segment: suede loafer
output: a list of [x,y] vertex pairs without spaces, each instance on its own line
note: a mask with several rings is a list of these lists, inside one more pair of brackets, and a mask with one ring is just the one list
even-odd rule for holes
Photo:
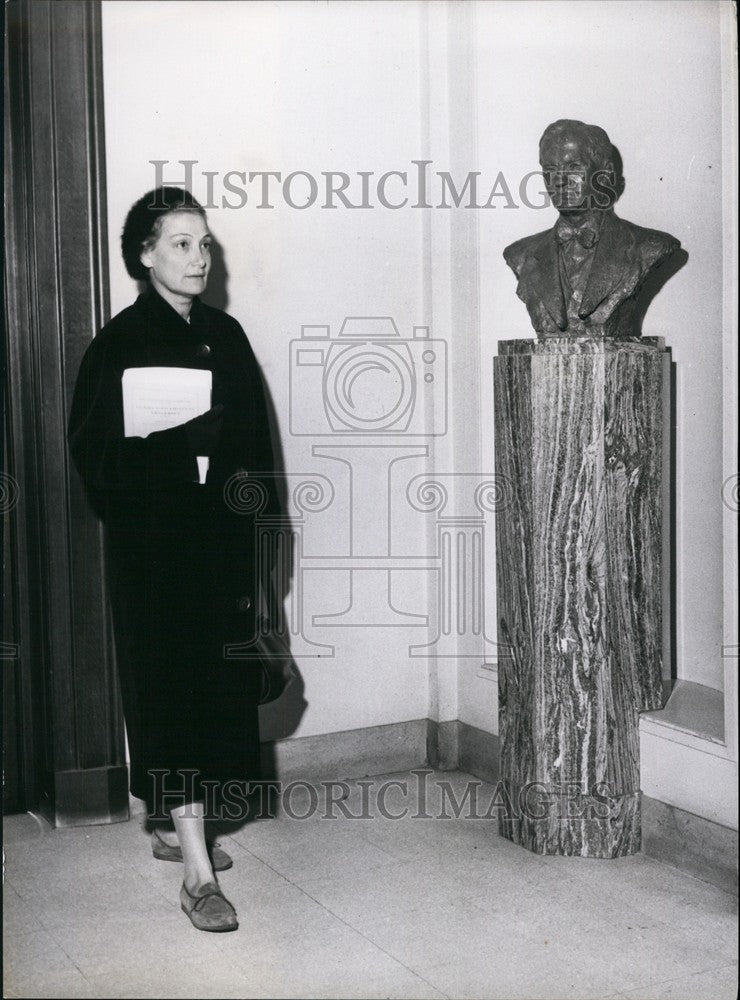
[[194,926],[199,930],[211,932],[225,932],[234,931],[239,927],[234,907],[224,896],[216,882],[207,882],[199,888],[195,895],[190,893],[184,883],[180,892],[181,908],[188,916]]
[[[154,859],[183,863],[182,849],[178,846],[171,846],[161,839],[156,830],[152,834],[152,851]],[[208,851],[214,871],[224,871],[230,869],[233,865],[233,861],[229,854],[215,844],[209,842]]]

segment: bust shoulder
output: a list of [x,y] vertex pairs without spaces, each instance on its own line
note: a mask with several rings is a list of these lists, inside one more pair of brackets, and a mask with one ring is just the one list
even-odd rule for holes
[[680,241],[672,235],[662,231],[646,228],[613,216],[614,224],[618,227],[622,234],[632,245],[639,256],[644,267],[649,270],[681,247]]
[[519,277],[526,261],[532,256],[536,256],[546,243],[552,240],[553,228],[519,239],[505,248],[503,252],[504,259],[508,265],[515,273]]

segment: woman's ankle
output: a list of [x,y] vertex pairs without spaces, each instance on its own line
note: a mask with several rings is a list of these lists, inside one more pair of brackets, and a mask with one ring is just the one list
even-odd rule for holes
[[168,846],[173,847],[179,846],[179,841],[176,832],[170,829],[155,828],[152,832],[153,837],[157,838]]
[[197,896],[199,891],[205,884],[217,881],[212,869],[206,870],[197,869],[194,871],[186,871],[184,879],[184,884],[187,891],[192,895]]

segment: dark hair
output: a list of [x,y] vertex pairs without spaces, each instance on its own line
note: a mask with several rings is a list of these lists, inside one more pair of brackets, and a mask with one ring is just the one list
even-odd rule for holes
[[603,167],[613,159],[613,146],[605,130],[598,126],[585,124],[583,121],[563,119],[550,124],[544,131],[539,144],[541,163],[543,149],[546,145],[559,140],[565,135],[576,138],[582,142],[594,166]]
[[136,280],[145,281],[149,279],[149,271],[140,260],[141,253],[155,243],[161,231],[163,217],[173,212],[182,211],[197,213],[205,219],[206,212],[189,191],[183,188],[165,186],[150,191],[137,201],[128,212],[121,236],[122,255],[128,274]]

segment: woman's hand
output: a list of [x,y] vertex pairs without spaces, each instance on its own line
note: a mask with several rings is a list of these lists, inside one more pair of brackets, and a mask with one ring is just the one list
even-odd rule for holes
[[197,456],[210,456],[217,449],[220,442],[223,423],[223,416],[224,408],[223,404],[218,404],[209,410],[184,424],[188,445],[192,453]]

